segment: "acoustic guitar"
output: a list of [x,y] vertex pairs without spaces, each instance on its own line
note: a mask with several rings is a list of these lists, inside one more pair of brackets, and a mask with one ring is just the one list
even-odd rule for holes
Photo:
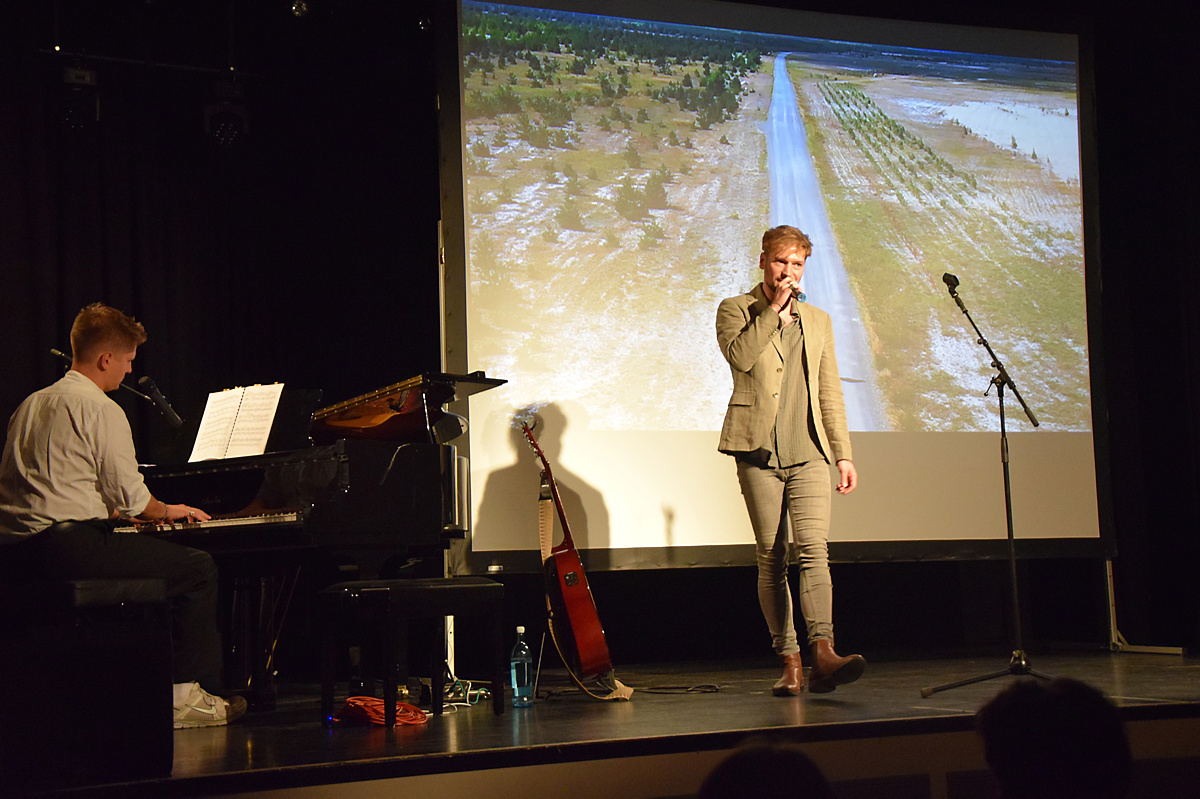
[[612,670],[611,659],[594,600],[575,546],[550,465],[527,424],[521,423],[527,441],[542,463],[542,490],[548,487],[563,530],[563,541],[552,548],[543,565],[552,634],[561,654],[578,681],[607,676]]

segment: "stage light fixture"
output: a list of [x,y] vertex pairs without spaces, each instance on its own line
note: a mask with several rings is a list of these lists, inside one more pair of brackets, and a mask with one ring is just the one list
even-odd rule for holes
[[58,118],[64,128],[73,132],[82,132],[96,125],[100,118],[100,108],[97,73],[93,69],[76,66],[63,67],[63,89],[57,103]]
[[235,84],[227,83],[219,83],[214,86],[215,99],[204,108],[205,134],[218,145],[224,147],[234,147],[248,132],[248,116],[241,88]]

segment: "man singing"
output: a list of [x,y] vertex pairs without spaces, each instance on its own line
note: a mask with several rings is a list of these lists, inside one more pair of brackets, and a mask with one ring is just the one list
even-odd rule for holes
[[833,648],[832,591],[827,549],[831,500],[830,462],[836,464],[839,476],[837,493],[849,494],[857,485],[829,314],[806,304],[798,286],[813,245],[806,235],[792,226],[779,226],[764,233],[759,263],[764,279],[748,293],[721,301],[715,322],[718,344],[732,371],[734,386],[720,436],[719,450],[734,457],[739,481],[756,539],[759,601],[777,653],[783,661],[783,674],[773,687],[774,696],[798,696],[804,685],[802,658],[793,621],[791,594],[787,579],[790,531],[799,567],[799,600],[815,662],[809,677],[809,692],[824,693],[860,678],[866,663],[861,655],[839,657]]

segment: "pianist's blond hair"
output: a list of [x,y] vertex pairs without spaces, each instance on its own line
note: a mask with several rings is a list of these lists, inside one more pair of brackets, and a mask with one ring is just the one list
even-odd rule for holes
[[81,309],[74,321],[70,334],[73,357],[77,360],[86,360],[110,349],[120,348],[124,351],[129,351],[144,343],[147,337],[143,325],[124,313],[101,303],[93,303]]

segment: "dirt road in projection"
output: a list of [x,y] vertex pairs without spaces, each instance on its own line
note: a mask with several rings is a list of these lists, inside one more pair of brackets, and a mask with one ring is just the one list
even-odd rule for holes
[[803,229],[813,241],[813,252],[806,265],[802,286],[808,301],[831,314],[849,426],[853,430],[886,430],[886,420],[876,392],[872,357],[857,301],[850,287],[825,206],[821,188],[808,149],[806,132],[787,65],[787,52],[775,56],[773,88],[767,126],[768,170],[771,188],[770,225],[791,224]]
[[797,224],[815,241],[804,284],[810,301],[833,317],[851,430],[988,431],[997,428],[989,365],[940,280],[945,271],[962,277],[960,291],[1047,430],[1089,430],[1090,407],[1075,90],[1071,85],[1025,79],[1020,63],[996,80],[981,81],[933,56],[914,72],[911,59],[891,73],[886,52],[867,68],[842,55],[731,52],[655,58],[626,48],[495,50],[496,30],[466,57],[465,102],[469,365],[510,381],[488,395],[513,407],[547,400],[582,407],[593,430],[718,430],[732,382],[716,346],[713,325],[717,302],[756,285],[759,237],[773,223]]

